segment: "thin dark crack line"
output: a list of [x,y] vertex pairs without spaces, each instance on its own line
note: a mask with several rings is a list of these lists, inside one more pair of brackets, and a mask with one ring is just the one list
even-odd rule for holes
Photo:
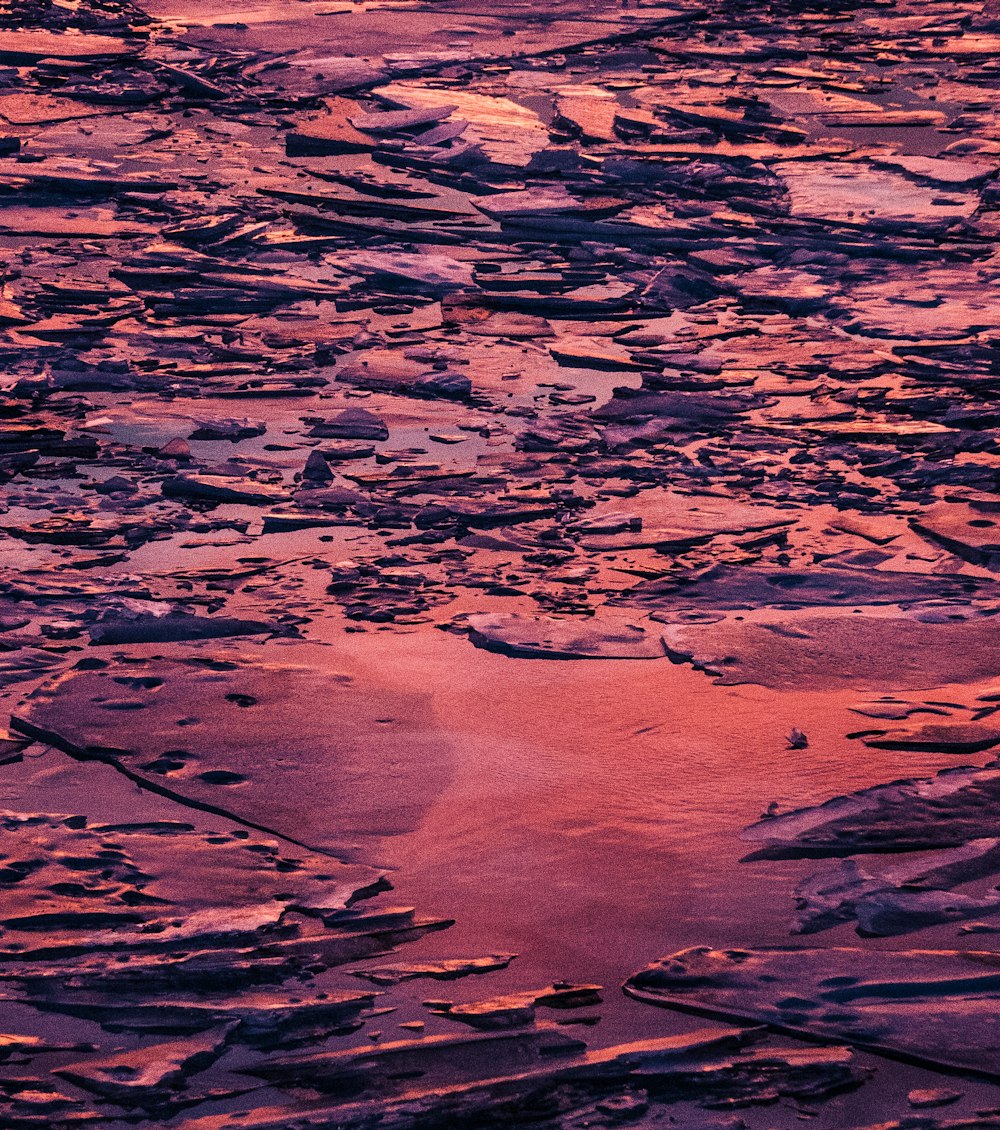
[[274,836],[305,850],[336,859],[343,864],[349,862],[329,850],[308,843],[270,827],[237,815],[219,806],[185,796],[165,786],[152,781],[134,772],[109,753],[105,754],[93,749],[85,749],[74,745],[56,732],[45,729],[12,714],[10,722],[11,729],[57,749],[79,762],[95,761],[108,765],[141,788],[186,807],[221,817],[264,834]]

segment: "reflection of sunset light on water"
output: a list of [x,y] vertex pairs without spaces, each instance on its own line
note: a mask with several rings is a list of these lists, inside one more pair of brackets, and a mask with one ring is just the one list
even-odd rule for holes
[[0,960],[10,1011],[0,1124],[289,1128],[678,1125],[766,1130],[809,1116],[829,1127],[992,1125],[996,1076],[997,688],[996,302],[1000,151],[995,110],[1000,13],[995,4],[630,4],[480,5],[465,0],[219,4],[212,0],[88,0],[68,8],[27,0],[0,18],[0,332],[3,350],[1,671],[11,726],[0,738]]

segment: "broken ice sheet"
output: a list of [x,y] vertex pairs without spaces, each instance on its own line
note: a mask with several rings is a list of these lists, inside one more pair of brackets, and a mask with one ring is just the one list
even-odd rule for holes
[[454,107],[454,114],[470,124],[463,137],[477,148],[486,160],[501,166],[525,167],[534,155],[549,145],[549,136],[537,114],[509,98],[482,94],[462,88],[429,89],[415,82],[405,81],[374,89],[373,93],[390,104],[413,109],[424,109],[441,106],[442,102]]
[[[97,670],[71,672],[31,695],[16,724],[24,731],[85,757],[112,761],[138,780],[211,811],[224,811],[317,848],[350,850],[356,837],[382,836],[410,828],[450,776],[452,757],[449,738],[438,729],[428,697],[398,691],[370,674],[344,667],[320,672],[292,662],[259,666],[219,656],[182,654],[177,657],[122,663],[114,660]],[[304,812],[300,798],[328,788],[327,799]],[[394,798],[388,807],[384,781],[394,780]],[[331,778],[328,768],[336,761],[340,772]]]
[[632,976],[625,985],[627,993],[650,1004],[677,1005],[712,1016],[771,1024],[778,1029],[849,1041],[854,1045],[900,1053],[923,1065],[997,1074],[992,1050],[998,1038],[994,996],[998,982],[997,955],[991,952],[903,950],[889,952],[853,948],[717,950],[704,946],[673,953]]
[[993,798],[1000,788],[1000,770],[992,763],[983,768],[965,766],[943,770],[934,777],[906,779],[866,789],[810,807],[766,818],[744,831],[743,839],[759,845],[749,858],[797,858],[847,856],[862,853],[903,852],[935,848],[949,848],[990,837],[994,828],[992,812]]
[[995,839],[982,839],[924,856],[905,856],[894,864],[873,860],[863,865],[850,858],[811,875],[800,884],[795,893],[799,910],[793,932],[812,933],[856,918],[860,934],[885,936],[910,932],[930,925],[989,915],[1000,908],[1000,898],[993,889],[979,897],[953,892],[955,886],[995,875],[1000,860]]
[[414,962],[357,969],[352,971],[353,975],[380,985],[392,985],[412,979],[423,978],[448,981],[474,974],[484,974],[506,968],[516,955],[512,954],[494,954],[483,958],[461,959],[451,959],[427,963]]
[[661,659],[665,653],[658,635],[637,625],[602,618],[589,622],[482,614],[468,618],[469,637],[476,646],[514,656],[561,659],[587,658],[602,659]]
[[[285,1084],[325,1077],[324,1090],[335,1091],[351,1083],[362,1093],[352,1102],[331,1108],[329,1100],[310,1109],[316,1127],[334,1116],[340,1126],[361,1128],[374,1116],[408,1129],[429,1121],[461,1125],[494,1116],[518,1118],[525,1105],[544,1096],[546,1125],[565,1125],[563,1116],[577,1116],[590,1123],[602,1111],[616,1123],[642,1115],[652,1104],[669,1106],[685,1096],[718,1107],[774,1102],[777,1097],[822,1099],[859,1086],[866,1077],[845,1048],[759,1049],[744,1046],[753,1038],[733,1027],[704,1027],[693,1032],[584,1052],[581,1042],[547,1024],[526,1032],[434,1036],[416,1041],[396,1041],[377,1048],[277,1060],[258,1071],[265,1078]],[[284,1107],[249,1125],[278,1127],[292,1110]],[[393,1090],[388,1100],[372,1100],[370,1093],[387,1085]],[[194,1123],[195,1130],[207,1130],[207,1124]]]
[[[785,929],[789,885],[768,859],[738,875],[716,861],[736,852],[733,796],[746,794],[746,820],[771,798],[753,795],[769,749],[822,796],[873,785],[884,763],[909,780],[769,823],[765,851],[836,856],[846,869],[808,889],[816,911],[875,933],[992,928],[992,872],[963,880],[996,828],[990,772],[956,764],[992,757],[995,461],[997,138],[995,5],[754,6],[604,7],[559,0],[541,18],[508,4],[483,13],[423,2],[263,3],[234,12],[216,0],[83,1],[0,14],[0,320],[4,569],[0,669],[23,723],[86,760],[71,765],[168,807],[195,832],[101,831],[105,865],[53,879],[59,847],[9,855],[46,864],[9,884],[10,918],[74,915],[75,943],[98,952],[24,959],[54,938],[26,929],[16,992],[44,993],[96,1048],[91,1066],[122,1076],[136,1047],[227,1027],[238,1054],[319,1040],[332,1072],[372,1081],[359,1102],[313,1090],[323,1058],[288,1066],[297,1095],[242,1093],[263,1077],[229,1072],[232,1055],[154,1092],[180,1105],[214,1093],[190,1118],[276,1127],[307,1116],[319,1125],[505,1118],[528,1094],[551,1125],[675,1119],[716,1130],[727,1115],[673,1105],[678,1092],[724,1106],[819,1099],[862,1080],[843,1049],[739,1048],[739,1034],[635,1046],[627,1003],[606,999],[597,1038],[610,1047],[543,1062],[532,1026],[508,1043],[532,1068],[456,1038],[456,1021],[419,1008],[419,980],[386,986],[389,1007],[451,1042],[376,1054],[395,1018],[362,1032],[374,988],[302,982],[305,926],[323,934],[323,962],[428,966],[459,956],[521,951],[510,968],[448,985],[460,1013],[530,1020],[518,994],[577,970],[607,982],[648,957],[656,898],[670,902],[665,950],[707,933],[752,945]],[[525,858],[560,836],[558,867],[513,873],[506,908],[489,882],[501,837],[462,800],[542,772],[551,735],[594,729],[598,677],[643,696],[641,727],[627,693],[589,761],[634,766],[630,805],[595,804],[576,768],[524,839]],[[453,948],[386,956],[391,945],[427,932],[411,906],[339,906],[282,838],[392,864],[467,932]],[[488,670],[490,715],[532,714],[525,687],[562,687],[525,741],[527,770],[478,755],[444,725],[454,684],[446,653],[465,682]],[[652,895],[586,854],[584,809],[621,812],[610,835],[624,867],[635,857],[637,828],[654,825],[673,854]],[[36,1092],[6,1090],[0,1120],[107,1122],[110,1099],[45,1073]],[[276,886],[227,905],[204,875],[247,876],[230,824],[277,848]],[[165,872],[189,856],[209,906],[149,903],[185,893]],[[691,741],[706,716],[733,763],[708,774]],[[928,1072],[879,1105],[877,1121],[908,1116],[908,1093],[941,1089]],[[268,944],[187,950],[224,927]],[[435,1061],[434,1096],[388,1075]],[[38,749],[4,740],[5,774],[31,768]],[[40,825],[50,843],[82,850],[86,830]],[[649,764],[628,760],[642,744],[671,789],[661,813]],[[688,843],[713,862],[682,894]],[[380,657],[366,668],[340,658],[362,642]],[[102,961],[109,945],[144,944],[127,962]],[[523,657],[601,658],[602,663],[525,664]],[[23,815],[84,811],[22,800]],[[676,762],[656,742],[680,735]]]
[[927,722],[907,729],[890,729],[883,731],[874,731],[863,736],[864,744],[874,748],[957,753],[975,753],[990,749],[1000,743],[1000,731],[975,722],[962,722],[946,723]]
[[715,677],[723,685],[754,683],[783,689],[845,687],[875,691],[938,686],[952,681],[973,683],[989,678],[993,667],[988,655],[996,632],[991,618],[971,618],[957,622],[928,623],[906,616],[874,616],[863,618],[845,615],[771,617],[744,621],[728,620],[706,625],[667,625],[663,635],[668,654],[675,662],[689,663]]
[[[248,1089],[222,1072],[207,1080],[204,1072],[235,1047],[245,1056],[349,1033],[362,1026],[377,994],[370,991],[343,990],[322,980],[326,969],[379,954],[449,923],[419,918],[408,908],[368,909],[368,901],[388,886],[378,869],[338,862],[147,793],[139,795],[108,766],[76,764],[51,750],[18,777],[25,802],[59,795],[70,812],[4,812],[0,818],[5,906],[0,985],[6,1013],[31,1031],[80,1032],[91,1038],[57,1048],[37,1036],[6,1037],[6,1046],[33,1055],[46,1053],[56,1073],[114,1107],[143,1109],[164,1116],[200,1100],[202,1092],[241,1094]],[[92,1122],[103,1117],[88,1102]],[[66,1052],[52,1063],[51,1051]]]

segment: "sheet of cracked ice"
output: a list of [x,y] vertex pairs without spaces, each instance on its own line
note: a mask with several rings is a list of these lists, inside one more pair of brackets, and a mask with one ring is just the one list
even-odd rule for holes
[[[704,1105],[749,1103],[752,1130],[815,1116],[830,1128],[893,1120],[954,1097],[934,1072],[784,1041],[739,1048],[740,1038],[620,995],[618,985],[654,960],[692,946],[771,948],[808,926],[811,957],[775,971],[786,996],[803,995],[826,950],[991,950],[996,908],[991,790],[972,774],[997,755],[997,443],[1000,11],[991,3],[610,5],[383,2],[223,4],[208,0],[109,1],[0,11],[0,692],[13,729],[0,737],[3,1031],[43,1039],[0,1064],[0,1123],[101,1125],[254,1110],[258,1125],[286,1126],[304,1102],[322,1125],[423,1109],[441,1122],[501,1100],[475,1080],[528,1063],[559,1124],[722,1124]],[[758,1020],[783,1010],[756,984],[720,994],[725,1009]],[[327,1071],[363,1082],[357,1107],[340,1117],[314,1084]],[[703,1083],[671,1098],[677,1046],[631,1043],[681,1034]],[[954,1117],[1000,1105],[995,1087],[962,1079]],[[947,1062],[946,1046],[891,1030],[878,1045]],[[391,1067],[429,1087],[473,1080],[469,1095],[432,1101]],[[122,1033],[111,1016],[126,989],[130,1011]]]

